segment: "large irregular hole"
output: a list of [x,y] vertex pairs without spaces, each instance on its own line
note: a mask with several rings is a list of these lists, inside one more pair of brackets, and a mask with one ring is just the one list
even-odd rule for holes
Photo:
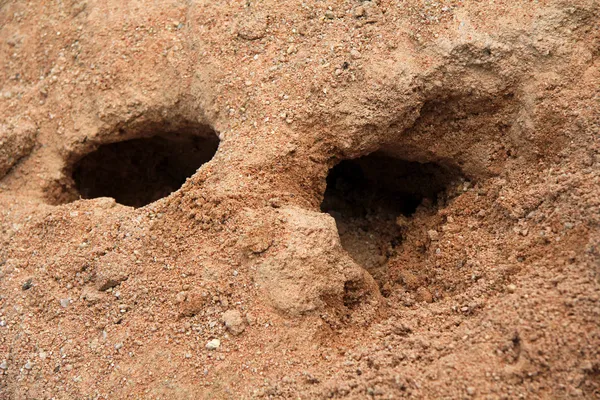
[[219,142],[215,133],[205,128],[200,129],[187,129],[174,132],[144,132],[145,135],[156,133],[150,136],[102,145],[79,160],[72,168],[72,177],[77,191],[80,197],[86,199],[101,197],[111,197],[121,204],[136,207],[141,207],[168,195],[179,188],[187,178],[193,175],[201,165],[210,160],[216,152]]
[[330,170],[327,180],[327,185],[321,209],[334,217],[340,236],[342,245],[355,261],[366,269],[383,288],[389,280],[388,261],[395,256],[398,248],[402,243],[407,223],[419,209],[433,210],[445,201],[446,190],[452,183],[460,178],[460,173],[456,168],[433,163],[422,163],[403,160],[380,153],[375,153],[364,157],[352,160],[344,160]]

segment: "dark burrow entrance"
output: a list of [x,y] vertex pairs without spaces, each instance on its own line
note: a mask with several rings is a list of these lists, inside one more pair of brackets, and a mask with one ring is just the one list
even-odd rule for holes
[[420,207],[427,212],[434,210],[445,201],[446,189],[461,176],[457,169],[434,163],[423,163],[407,161],[379,153],[375,153],[358,159],[343,161],[330,170],[327,180],[327,185],[321,209],[334,217],[340,236],[342,245],[355,261],[369,271],[382,288],[389,280],[388,271],[388,260],[395,256],[406,232],[407,224]]
[[86,199],[101,197],[111,197],[121,204],[136,207],[141,207],[168,195],[179,188],[187,178],[193,175],[201,165],[210,160],[216,152],[219,142],[218,138],[212,130],[203,128],[199,130],[184,130],[175,132],[159,133],[153,136],[134,139],[102,145],[78,161],[72,169],[72,177],[80,197]]

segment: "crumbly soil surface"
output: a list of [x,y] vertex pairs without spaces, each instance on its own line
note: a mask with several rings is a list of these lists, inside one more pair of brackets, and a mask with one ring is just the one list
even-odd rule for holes
[[0,399],[201,399],[600,398],[600,6],[596,0],[549,1],[359,0],[313,1],[198,1],[72,0],[39,2],[0,0]]

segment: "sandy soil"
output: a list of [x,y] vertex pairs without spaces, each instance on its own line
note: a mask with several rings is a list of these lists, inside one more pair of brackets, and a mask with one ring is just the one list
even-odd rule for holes
[[171,1],[71,0],[44,2],[0,0],[0,399],[215,399],[575,398],[600,398],[600,5],[595,0],[466,2],[460,1]]

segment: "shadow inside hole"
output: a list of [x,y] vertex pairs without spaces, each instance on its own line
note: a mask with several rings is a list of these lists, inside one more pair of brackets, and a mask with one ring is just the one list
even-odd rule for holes
[[72,176],[77,190],[82,198],[112,197],[120,204],[136,207],[144,206],[168,195],[182,186],[186,179],[194,174],[200,166],[211,159],[217,151],[219,141],[216,135],[199,136],[181,133],[135,139],[102,145],[95,151],[85,156],[74,165]]
[[442,195],[450,184],[461,176],[458,170],[435,163],[423,163],[407,161],[379,153],[375,153],[364,157],[352,160],[344,160],[330,170],[327,180],[327,185],[321,210],[333,216],[336,222],[342,245],[355,261],[362,266],[382,285],[388,281],[387,260],[396,254],[396,248],[402,243],[403,223],[415,213],[420,206],[425,209],[439,207]]

